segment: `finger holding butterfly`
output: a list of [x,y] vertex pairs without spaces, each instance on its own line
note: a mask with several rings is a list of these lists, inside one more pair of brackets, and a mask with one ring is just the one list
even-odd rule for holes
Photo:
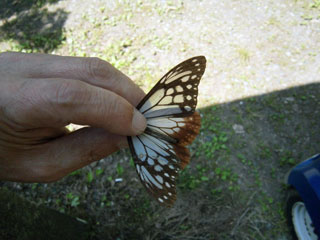
[[[134,135],[140,133],[144,130],[145,121],[141,114],[135,110],[132,104],[136,104],[137,100],[141,99],[144,95],[143,91],[134,84],[130,79],[107,63],[102,60],[66,57],[42,54],[3,53],[0,55],[1,65],[0,71],[2,74],[1,85],[3,91],[1,95],[3,99],[12,102],[11,107],[6,110],[7,114],[14,118],[16,124],[21,125],[26,128],[53,127],[63,127],[69,123],[73,123],[103,128],[115,134],[126,135]],[[11,94],[13,90],[16,94]],[[105,76],[99,78],[96,76]],[[7,109],[5,105],[3,109]]]
[[[55,181],[69,173],[90,163],[101,159],[122,147],[126,141],[125,137],[119,135],[135,135],[141,133],[145,127],[145,118],[132,106],[145,94],[118,71],[108,65],[101,68],[89,67],[85,59],[62,57],[40,54],[0,53],[0,179],[15,181],[40,182]],[[73,123],[91,126],[69,133],[65,128],[69,123]],[[82,64],[89,69],[86,75],[82,69]],[[105,75],[104,71],[109,71],[109,78]],[[95,73],[90,75],[90,69]],[[98,75],[105,76],[98,79]],[[99,65],[99,63],[90,63]]]

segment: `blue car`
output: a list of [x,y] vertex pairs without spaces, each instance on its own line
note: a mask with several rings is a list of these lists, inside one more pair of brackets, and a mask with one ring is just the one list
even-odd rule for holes
[[318,154],[304,161],[292,168],[288,174],[287,174],[285,182],[290,186],[286,202],[286,212],[289,224],[295,239],[304,240],[320,240],[320,154]]

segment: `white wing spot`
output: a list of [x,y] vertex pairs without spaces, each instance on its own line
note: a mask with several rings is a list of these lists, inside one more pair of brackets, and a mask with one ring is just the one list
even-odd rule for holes
[[[163,178],[159,175],[157,175],[156,178],[158,181],[159,182],[162,184],[163,182]],[[166,181],[166,183],[167,183],[167,182]]]
[[141,113],[142,113],[148,109],[152,107],[152,105],[150,101],[148,99],[139,110]]
[[177,95],[174,97],[174,103],[183,103],[184,101],[183,95],[181,94]]
[[136,168],[139,175],[140,173],[140,166],[138,165],[136,165]]
[[175,169],[175,168],[171,163],[169,166],[170,169]]
[[201,71],[201,68],[196,69],[199,71]]
[[197,78],[197,75],[194,75],[190,78],[193,79]]
[[143,165],[141,168],[141,169],[146,177],[146,181],[147,179],[149,183],[150,182],[158,188],[161,189],[163,188],[162,185],[159,184],[149,172]]
[[189,95],[187,96],[186,97],[187,100],[191,100],[193,98]]
[[169,183],[167,182],[165,182],[166,187],[169,188],[171,187]]
[[166,201],[168,198],[168,197],[164,195],[163,197]]
[[184,108],[186,111],[190,111],[192,108],[189,106],[184,106]]
[[168,164],[168,160],[160,156],[158,159],[158,162],[162,165],[167,165]]
[[[158,101],[164,97],[165,93],[164,89],[158,89],[151,97],[152,98],[149,98],[150,103],[151,101],[151,105],[155,105]],[[142,111],[141,108],[140,110]]]
[[165,176],[168,177],[169,177],[169,174],[168,173],[164,173]]
[[147,160],[149,165],[152,166],[154,165],[154,160],[150,158],[147,159],[149,160]]
[[148,156],[152,158],[155,158],[159,155],[157,153],[148,147],[146,148],[147,150]]
[[[169,154],[163,149],[167,147],[167,146],[163,141],[154,137],[150,135],[142,134],[141,137],[141,139],[148,148],[157,149],[157,152],[162,155],[165,156],[169,156]],[[160,149],[159,147],[160,145]]]
[[181,81],[183,82],[187,82],[190,78],[190,76],[186,76],[182,78]]
[[172,95],[170,94],[174,93],[174,89],[172,88],[170,88],[168,89],[166,94],[168,95]]
[[144,173],[142,172],[140,172],[140,176],[142,181],[145,182],[147,181],[144,179]]
[[159,165],[157,165],[154,167],[155,171],[159,172],[163,170],[163,168]]
[[187,124],[183,123],[178,123],[178,127],[182,127]]
[[192,87],[191,83],[190,85],[189,83],[186,87],[188,88],[186,89],[191,89]]
[[183,88],[179,85],[177,86],[176,87],[176,91],[179,92],[183,92]]
[[184,77],[184,76],[192,73],[191,69],[190,71],[185,71],[180,73],[174,72],[174,74],[167,79],[165,83],[168,84],[180,78]]
[[158,198],[159,202],[163,203],[164,202],[162,198],[158,197],[160,198]]
[[195,65],[196,67],[200,66],[200,63],[196,63]]
[[136,154],[141,161],[145,161],[146,158],[145,153],[144,145],[142,144],[138,138],[139,137],[133,137],[132,140],[133,144]]
[[173,134],[175,132],[171,129],[163,129],[163,131],[169,134]]
[[160,104],[164,104],[164,105],[172,103],[172,101],[173,97],[171,96],[167,96],[163,98],[159,103]]
[[191,61],[193,62],[197,62],[199,60],[196,58]]
[[[172,158],[172,161],[176,163],[179,161],[175,158]],[[175,154],[175,153],[174,152],[174,154]]]
[[172,149],[169,150],[169,151],[174,154],[175,154],[175,151]]
[[167,193],[169,194],[167,195],[172,196],[172,193],[170,192]]
[[175,119],[169,119],[165,117],[161,117],[157,118],[151,118],[147,120],[148,125],[151,125],[157,127],[172,127],[176,126],[176,124]]

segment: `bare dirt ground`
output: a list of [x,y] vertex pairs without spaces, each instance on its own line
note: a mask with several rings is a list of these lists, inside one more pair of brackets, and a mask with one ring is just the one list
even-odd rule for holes
[[320,4],[319,0],[296,0],[238,1],[234,0],[172,1],[102,1],[67,0],[33,1],[22,3],[18,1],[5,1],[5,7],[0,9],[0,49],[33,52],[45,52],[63,55],[99,57],[108,61],[132,78],[147,92],[163,74],[180,62],[192,56],[205,55],[208,62],[206,71],[199,88],[199,108],[202,118],[202,128],[199,136],[190,147],[192,154],[190,166],[182,172],[178,182],[178,201],[172,209],[164,209],[149,197],[140,183],[133,167],[130,153],[124,150],[75,172],[56,183],[40,184],[0,183],[1,188],[6,188],[37,204],[49,207],[82,219],[90,225],[90,239],[255,239],[291,240],[284,214],[286,188],[283,183],[284,175],[293,165],[320,151]]

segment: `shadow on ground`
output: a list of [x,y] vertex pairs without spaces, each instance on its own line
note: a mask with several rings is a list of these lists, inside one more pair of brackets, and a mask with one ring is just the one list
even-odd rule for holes
[[[182,172],[177,184],[178,188],[178,199],[174,207],[170,209],[162,208],[149,197],[140,183],[133,167],[128,160],[129,152],[122,151],[64,178],[60,182],[49,184],[31,184],[1,183],[2,188],[5,187],[36,203],[42,203],[48,207],[61,210],[72,216],[84,219],[91,224],[91,239],[198,239],[213,239],[217,240],[234,239],[244,240],[249,239],[291,239],[287,229],[283,212],[286,189],[283,184],[283,176],[295,164],[320,151],[320,95],[320,84],[316,83],[284,90],[200,109],[202,116],[202,128],[199,136],[191,147],[192,159],[188,168]],[[18,238],[22,230],[28,231],[25,218],[18,217],[10,224],[5,224],[5,230]],[[0,206],[7,206],[8,202],[0,202]],[[20,214],[28,214],[28,208]],[[122,178],[122,182],[115,181],[116,178]],[[69,200],[67,195],[77,197]],[[52,192],[57,199],[52,199]],[[76,199],[78,204],[71,204]],[[91,172],[90,182],[87,178]],[[65,229],[57,230],[57,234]]]
[[30,0],[26,1],[16,0],[6,0],[1,1],[0,16],[1,23],[0,26],[0,40],[11,40],[19,42],[15,50],[20,50],[24,49],[30,52],[51,52],[59,46],[65,38],[63,34],[63,27],[68,15],[63,9],[57,9],[54,11],[49,11],[47,7],[52,4],[56,3],[60,0]]

